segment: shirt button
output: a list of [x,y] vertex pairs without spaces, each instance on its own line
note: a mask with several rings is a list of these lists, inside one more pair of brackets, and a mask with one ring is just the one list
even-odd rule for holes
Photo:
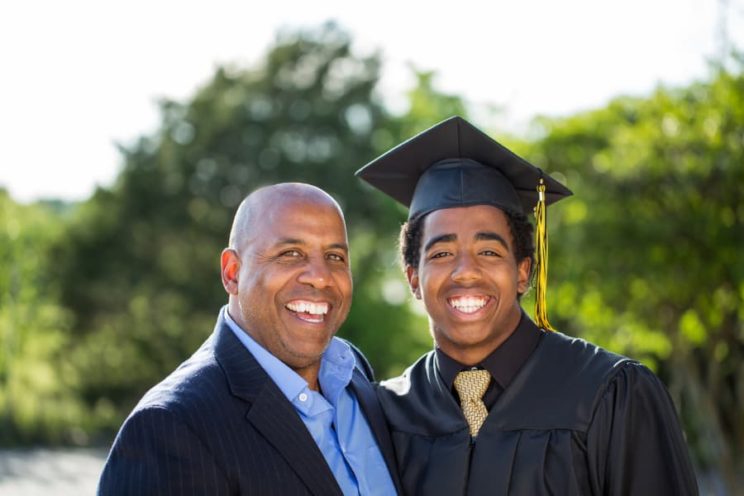
[[308,397],[309,396],[305,393],[301,393],[299,396],[299,400],[302,402],[303,402],[307,401]]

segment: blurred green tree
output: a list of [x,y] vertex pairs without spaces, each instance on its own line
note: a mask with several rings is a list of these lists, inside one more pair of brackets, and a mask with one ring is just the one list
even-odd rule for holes
[[[192,352],[211,330],[219,307],[227,300],[219,280],[219,253],[225,245],[233,212],[246,193],[261,185],[283,181],[306,181],[324,188],[338,199],[348,216],[355,286],[354,305],[340,333],[362,347],[382,378],[397,373],[432,345],[425,318],[412,310],[406,285],[397,263],[395,240],[406,210],[351,176],[358,167],[397,143],[452,114],[467,115],[463,99],[436,90],[434,72],[417,72],[415,85],[407,95],[409,107],[402,115],[391,115],[375,91],[380,69],[379,55],[358,56],[347,33],[331,24],[311,31],[281,33],[260,64],[250,68],[223,67],[187,102],[161,101],[162,122],[158,131],[122,148],[124,167],[113,188],[101,189],[72,212],[60,212],[60,205],[19,205],[0,192],[0,442],[86,441],[82,431],[112,433],[140,395]],[[678,89],[661,88],[646,98],[619,98],[601,109],[562,119],[540,119],[538,137],[531,142],[507,138],[507,143],[568,184],[577,195],[550,210],[551,262],[549,302],[552,322],[557,328],[643,360],[661,375],[678,405],[699,467],[704,471],[720,468],[733,489],[737,472],[744,475],[744,256],[744,77],[740,62],[737,69],[718,69],[709,81]]]
[[[374,90],[379,76],[379,55],[357,56],[352,51],[349,36],[331,23],[314,31],[281,33],[262,63],[251,69],[223,67],[188,102],[163,101],[161,129],[122,149],[125,166],[112,189],[100,189],[78,209],[63,243],[58,244],[54,257],[64,305],[74,315],[70,359],[82,378],[80,393],[101,427],[113,431],[141,394],[186,358],[211,331],[218,310],[227,300],[219,278],[219,254],[226,243],[233,213],[244,196],[258,186],[283,181],[304,181],[323,187],[342,203],[350,230],[355,293],[351,314],[339,334],[352,340],[369,356],[379,376],[395,374],[432,344],[424,322],[406,303],[408,292],[397,266],[394,240],[405,211],[352,176],[358,167],[407,136],[410,129],[448,116],[454,110],[462,110],[457,98],[435,92],[429,75],[421,74],[409,97],[420,101],[402,116],[389,116]],[[434,113],[427,103],[447,102]]]
[[553,324],[565,332],[583,336],[612,350],[642,359],[660,374],[678,405],[698,464],[705,471],[719,467],[733,490],[735,475],[744,473],[744,323],[744,75],[719,69],[710,81],[679,89],[660,88],[648,98],[617,98],[605,108],[558,120],[541,120],[543,137],[535,143],[530,157],[552,172],[562,174],[577,196],[550,210],[552,239],[550,304]]
[[53,261],[48,255],[48,250],[62,235],[62,212],[45,204],[23,205],[15,203],[4,189],[0,189],[0,444],[4,445],[42,442],[53,443],[84,442],[84,431],[75,427],[84,416],[84,410],[75,393],[78,384],[75,372],[64,366],[64,350],[69,341],[70,314],[59,305],[56,281],[51,278],[49,269]]

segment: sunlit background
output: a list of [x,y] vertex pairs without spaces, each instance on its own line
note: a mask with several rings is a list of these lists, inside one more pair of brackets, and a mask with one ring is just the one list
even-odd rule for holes
[[156,129],[160,119],[155,103],[159,98],[186,99],[209,80],[219,63],[250,67],[260,61],[280,30],[315,26],[335,18],[352,36],[355,54],[381,53],[383,64],[379,93],[395,111],[406,108],[405,90],[413,83],[410,67],[437,73],[437,88],[465,98],[476,114],[494,106],[499,112],[488,117],[494,129],[523,132],[534,115],[561,115],[601,106],[617,95],[646,95],[659,84],[682,85],[709,75],[709,61],[718,59],[744,40],[744,14],[740,0],[633,0],[613,2],[587,0],[498,2],[460,1],[456,3],[383,0],[368,6],[346,1],[289,2],[281,0],[262,3],[222,0],[212,2],[136,0],[116,3],[73,0],[65,2],[34,1],[10,2],[0,8],[0,158],[0,181],[18,201],[28,201],[47,196],[79,201],[88,197],[96,184],[110,185],[122,166],[115,142],[126,143]]
[[553,325],[645,362],[663,378],[681,414],[703,494],[744,494],[744,363],[744,85],[744,0],[455,2],[243,2],[220,0],[208,2],[31,1],[0,5],[0,399],[0,492],[60,487],[60,479],[22,481],[39,475],[27,466],[48,466],[29,455],[28,447],[54,447],[74,455],[104,452],[121,422],[143,392],[174,368],[207,337],[224,296],[216,265],[236,204],[257,185],[289,179],[315,183],[335,195],[347,211],[354,260],[355,298],[352,312],[341,333],[361,346],[382,378],[397,373],[432,345],[423,315],[410,299],[396,260],[395,238],[404,210],[359,183],[352,173],[383,150],[450,115],[461,114],[569,184],[577,196],[550,209],[551,263],[549,309]]

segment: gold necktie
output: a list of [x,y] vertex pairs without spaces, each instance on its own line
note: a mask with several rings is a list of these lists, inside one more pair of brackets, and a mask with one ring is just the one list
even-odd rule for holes
[[471,436],[475,437],[487,417],[488,412],[482,398],[488,387],[491,378],[490,373],[486,370],[469,370],[459,372],[454,381],[454,386],[460,398],[462,410],[470,428]]

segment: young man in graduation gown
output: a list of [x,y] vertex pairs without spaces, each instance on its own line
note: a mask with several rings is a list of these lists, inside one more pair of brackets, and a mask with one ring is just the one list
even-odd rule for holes
[[[398,377],[382,383],[378,393],[390,427],[405,495],[696,495],[696,482],[674,407],[664,386],[654,374],[638,362],[551,330],[544,315],[545,261],[545,206],[572,194],[568,189],[457,116],[433,127],[386,153],[357,172],[363,179],[410,208],[409,218],[401,233],[401,250],[410,289],[426,308],[436,346]],[[527,290],[533,270],[538,272],[536,324],[520,308],[520,296]],[[526,216],[536,206],[538,261],[534,257],[533,229]]]

